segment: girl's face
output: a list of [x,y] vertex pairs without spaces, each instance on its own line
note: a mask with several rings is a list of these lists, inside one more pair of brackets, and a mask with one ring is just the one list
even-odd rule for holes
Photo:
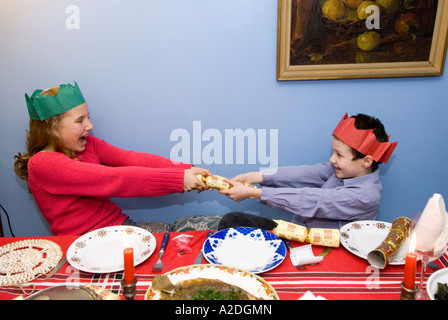
[[345,143],[337,138],[333,137],[332,142],[333,155],[330,157],[330,161],[333,165],[336,171],[336,176],[341,179],[348,178],[353,178],[362,176],[371,173],[371,163],[369,163],[371,156],[366,156],[365,158],[353,160],[353,154],[350,146]]
[[84,103],[71,109],[63,114],[62,118],[57,129],[62,141],[62,146],[65,150],[70,151],[77,153],[84,152],[86,145],[86,137],[93,128],[93,126],[89,118],[88,104]]

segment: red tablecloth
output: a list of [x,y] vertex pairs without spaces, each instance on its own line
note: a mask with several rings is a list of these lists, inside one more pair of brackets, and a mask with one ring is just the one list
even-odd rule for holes
[[[271,271],[259,275],[274,287],[281,300],[296,300],[303,296],[304,292],[311,291],[315,296],[319,295],[328,300],[393,300],[400,299],[400,284],[403,280],[404,272],[404,266],[388,266],[383,271],[371,267],[367,261],[354,255],[341,246],[332,250],[330,254],[320,263],[314,266],[308,265],[302,270],[297,270],[292,264],[288,255],[280,265]],[[23,289],[28,293],[57,285],[83,285],[91,282],[105,289],[121,295],[120,273],[96,274],[79,271],[67,263],[50,279],[45,281],[43,277],[33,280],[30,286],[24,288],[16,287],[0,287],[0,299],[6,300],[25,295]],[[193,264],[209,232],[205,231],[193,231],[187,233],[193,235],[191,246],[194,252],[188,255],[180,256],[173,238],[182,233],[172,233],[167,249],[163,258],[164,267],[162,273],[181,267]],[[156,251],[145,261],[134,269],[138,280],[136,300],[143,299],[155,275],[151,270],[158,259],[158,254],[162,241],[163,233],[155,233],[157,244]],[[69,246],[79,237],[75,236],[63,236],[61,237],[42,237],[60,244],[65,256]],[[10,242],[28,239],[30,238],[0,238],[0,246]],[[444,267],[448,266],[447,255],[435,262],[440,266]],[[319,254],[323,247],[313,246],[314,255]],[[293,248],[302,244],[291,241]],[[420,267],[419,263],[417,270],[419,273]],[[433,272],[428,267],[428,273]],[[208,263],[204,258],[203,263]]]

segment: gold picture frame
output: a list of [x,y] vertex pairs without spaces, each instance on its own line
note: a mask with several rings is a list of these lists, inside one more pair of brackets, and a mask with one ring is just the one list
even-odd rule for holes
[[[418,28],[423,27],[417,24],[415,33],[401,34],[401,30],[395,27],[399,18],[408,13],[412,13],[413,3],[423,0],[398,0],[401,7],[399,12],[387,15],[380,12],[381,19],[377,19],[385,26],[382,30],[386,44],[380,44],[376,50],[362,51],[356,41],[358,33],[378,30],[367,28],[366,20],[351,21],[329,19],[323,15],[323,3],[327,0],[278,0],[277,76],[277,81],[329,79],[434,76],[442,75],[446,58],[448,37],[448,0],[424,0],[428,3],[433,3],[432,20],[426,18],[423,22],[428,30],[432,30],[432,34],[426,33],[426,40],[418,35]],[[400,45],[404,48],[409,45],[409,51],[404,50],[400,51]],[[425,46],[416,41],[426,41]],[[355,9],[350,9],[344,5],[352,14]],[[418,53],[413,47],[415,43],[418,48]],[[433,29],[427,27],[432,21]],[[383,17],[391,20],[385,22]],[[369,23],[376,22],[371,18]],[[426,53],[422,48],[426,46]]]

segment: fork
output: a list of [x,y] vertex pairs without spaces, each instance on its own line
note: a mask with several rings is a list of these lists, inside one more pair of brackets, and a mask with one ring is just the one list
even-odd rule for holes
[[160,272],[163,268],[162,257],[165,251],[170,235],[169,233],[165,233],[163,239],[160,251],[159,252],[159,258],[157,262],[154,266],[152,270],[152,272]]

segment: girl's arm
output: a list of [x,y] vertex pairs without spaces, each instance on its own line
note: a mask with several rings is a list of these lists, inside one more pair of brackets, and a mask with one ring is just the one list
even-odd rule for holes
[[153,168],[138,166],[128,166],[116,167],[74,160],[61,153],[50,153],[42,152],[33,156],[29,162],[29,183],[51,194],[98,197],[126,197],[157,196],[184,191],[184,178],[186,169],[181,166],[177,167]]
[[187,169],[193,166],[190,164],[186,164],[157,155],[149,153],[138,152],[122,149],[114,146],[98,138],[89,136],[89,143],[94,143],[94,149],[102,164],[118,167],[119,166],[136,166],[158,168],[165,168],[182,167]]

